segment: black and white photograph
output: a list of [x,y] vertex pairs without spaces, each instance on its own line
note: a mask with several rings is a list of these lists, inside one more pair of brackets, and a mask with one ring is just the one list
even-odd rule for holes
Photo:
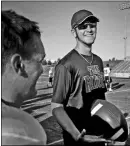
[[130,1],[72,1],[28,1],[3,1],[1,3],[1,145],[18,145],[27,146],[31,145],[54,146],[83,146],[130,146]]

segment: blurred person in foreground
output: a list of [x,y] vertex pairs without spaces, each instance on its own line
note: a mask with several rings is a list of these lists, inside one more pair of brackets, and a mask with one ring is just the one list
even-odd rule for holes
[[37,120],[27,113],[20,109],[20,107],[23,101],[36,96],[36,90],[35,88],[37,80],[43,71],[41,63],[45,56],[45,52],[44,47],[41,41],[41,34],[38,26],[36,22],[32,21],[25,17],[18,14],[14,11],[10,10],[6,10],[1,12],[1,22],[2,44],[1,50],[2,54],[2,100],[1,98],[2,106],[2,145],[45,145],[47,140],[46,134],[44,130]]
[[104,78],[103,67],[103,63],[101,58],[92,52],[92,45],[96,39],[97,29],[97,23],[99,20],[93,13],[87,10],[79,10],[72,16],[71,23],[72,33],[76,40],[76,45],[74,49],[73,49],[59,61],[55,68],[55,73],[53,87],[53,94],[51,106],[53,115],[55,116],[58,122],[61,126],[63,130],[64,146],[73,145],[94,145],[94,146],[98,145],[103,146],[107,143],[111,143],[112,142],[101,137],[96,135],[95,130],[93,128],[93,124],[96,124],[96,120],[94,123],[91,120],[90,109],[93,102],[97,99],[101,99],[105,100],[105,94],[106,90]]

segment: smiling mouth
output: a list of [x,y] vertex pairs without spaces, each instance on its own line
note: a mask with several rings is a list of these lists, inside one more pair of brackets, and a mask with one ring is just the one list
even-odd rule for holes
[[92,37],[92,35],[87,35],[87,37]]
[[91,37],[95,34],[86,34],[83,36],[90,37]]
[[93,34],[88,34],[85,36],[93,36]]
[[89,38],[93,38],[93,35],[87,35],[83,37]]

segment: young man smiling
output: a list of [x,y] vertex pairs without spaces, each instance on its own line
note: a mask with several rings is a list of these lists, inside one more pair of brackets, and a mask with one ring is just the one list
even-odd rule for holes
[[76,45],[74,49],[73,49],[66,55],[61,59],[55,68],[55,73],[53,87],[52,108],[52,112],[63,129],[63,133],[64,143],[65,146],[70,145],[80,145],[84,144],[91,145],[105,145],[108,141],[102,138],[96,134],[93,128],[93,124],[97,123],[92,123],[91,118],[90,111],[92,103],[97,99],[101,99],[105,100],[105,95],[106,89],[104,80],[103,67],[103,63],[101,58],[92,52],[92,45],[96,39],[97,29],[97,23],[99,20],[93,13],[87,10],[80,10],[74,14],[71,20],[72,33],[76,40]]

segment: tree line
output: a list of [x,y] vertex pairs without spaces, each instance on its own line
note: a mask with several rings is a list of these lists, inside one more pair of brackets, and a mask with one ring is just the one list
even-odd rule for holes
[[[115,58],[111,58],[113,59],[109,59],[108,61],[103,61],[104,66],[106,66],[106,64],[109,64],[112,69],[116,64],[117,64],[121,62],[123,60],[119,60]],[[60,60],[60,58],[59,58],[53,62],[50,60],[46,60],[45,58],[42,62],[43,65],[53,65],[57,64]]]
[[53,62],[50,60],[46,60],[45,58],[42,62],[42,65],[53,65],[57,64],[60,60],[60,58],[59,58]]
[[108,60],[109,61],[103,61],[103,64],[105,68],[106,64],[109,64],[110,67],[113,68],[119,63],[124,60],[119,60],[114,57],[113,58]]

